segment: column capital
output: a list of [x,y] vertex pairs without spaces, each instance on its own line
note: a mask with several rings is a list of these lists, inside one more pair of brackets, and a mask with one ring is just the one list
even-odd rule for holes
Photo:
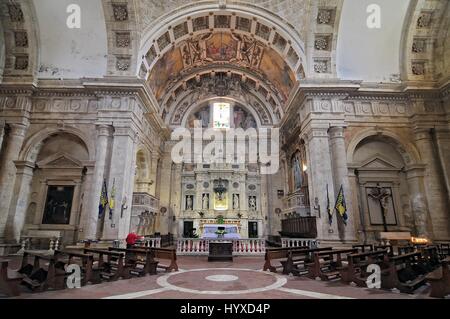
[[98,134],[98,136],[106,136],[108,137],[112,135],[113,128],[111,125],[101,124],[97,124],[96,127]]
[[329,133],[330,139],[343,138],[344,138],[344,135],[345,127],[341,126],[334,126],[329,128]]
[[414,131],[415,139],[416,141],[421,140],[431,140],[432,138],[431,133],[430,135],[431,129],[432,128],[415,128]]
[[9,134],[15,136],[25,137],[27,129],[28,129],[28,125],[20,123],[8,123],[9,130]]
[[35,163],[28,161],[14,161],[17,171],[17,173],[25,173],[25,174],[27,173],[32,175],[35,167]]

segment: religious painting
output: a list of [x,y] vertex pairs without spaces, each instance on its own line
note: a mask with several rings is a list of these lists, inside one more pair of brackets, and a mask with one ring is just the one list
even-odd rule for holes
[[43,217],[42,224],[66,225],[70,223],[70,215],[71,211],[74,192],[74,186],[49,186],[48,188],[46,202]]
[[366,195],[369,214],[370,220],[371,225],[378,226],[383,225],[383,212],[385,213],[386,225],[389,226],[395,226],[398,224],[396,215],[392,189],[389,187],[382,187],[386,194],[387,195],[380,200],[372,196],[373,191],[377,187],[366,187]]
[[270,48],[266,48],[259,68],[263,71],[268,80],[276,85],[276,87],[281,91],[286,101],[289,96],[291,91],[293,88],[296,81],[295,76],[290,68],[283,59],[277,52]]
[[209,38],[206,42],[206,46],[207,58],[216,61],[229,61],[236,58],[237,52],[237,41],[233,39],[231,35],[226,33],[216,33]]
[[162,97],[165,92],[165,87],[168,82],[174,80],[183,69],[183,62],[181,54],[179,48],[175,48],[170,51],[162,56],[155,65],[152,70],[150,76],[148,80],[149,85],[153,88],[153,92],[155,96],[159,101]]
[[257,125],[255,120],[253,116],[243,108],[236,106],[234,109],[233,115],[234,125],[235,128],[241,128],[245,130],[249,129],[250,128],[257,128]]
[[196,112],[191,115],[188,119],[188,128],[206,128],[210,127],[210,108],[211,107],[207,106]]

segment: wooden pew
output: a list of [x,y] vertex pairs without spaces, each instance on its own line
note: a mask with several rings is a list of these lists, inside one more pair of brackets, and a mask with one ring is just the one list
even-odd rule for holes
[[[62,263],[57,263],[57,257],[50,255],[44,255],[27,251],[24,251],[22,259],[22,267],[18,272],[23,274],[24,276],[22,283],[33,291],[44,291],[50,288],[57,289],[64,289],[65,285],[65,271]],[[27,261],[29,257],[33,257],[33,265]],[[42,265],[42,263],[47,264],[49,265]]]
[[352,248],[357,249],[361,252],[364,253],[369,251],[373,251],[374,249],[374,245],[370,244],[361,244],[359,245],[352,245]]
[[334,278],[338,278],[340,275],[339,269],[343,267],[343,259],[341,255],[358,253],[358,249],[350,249],[332,250],[320,252],[315,252],[313,255],[313,262],[308,264],[307,263],[308,271],[308,277],[314,279],[319,278],[325,281],[327,281],[334,277]]
[[[134,249],[143,250],[153,251],[154,255],[154,258],[158,260],[159,264],[158,262],[157,268],[159,268],[163,269],[167,272],[176,271],[178,271],[178,268],[176,254],[176,249],[166,248],[143,247],[134,247]],[[167,265],[163,265],[159,262],[162,260],[169,260],[169,264]]]
[[375,245],[374,248],[375,251],[380,250],[385,250],[387,249],[388,251],[388,255],[391,256],[389,257],[394,256],[394,249],[392,245]]
[[91,254],[84,254],[73,251],[61,250],[56,250],[55,255],[60,263],[65,258],[64,262],[65,266],[73,264],[78,264],[81,269],[81,285],[84,286],[89,284],[93,282],[94,278],[93,277],[93,268],[94,256]]
[[420,286],[424,284],[426,279],[424,275],[418,274],[413,270],[413,266],[422,264],[422,257],[420,252],[413,252],[391,257],[389,259],[389,263],[387,271],[381,274],[382,276],[382,288],[389,289],[397,288],[402,292],[411,293]]
[[450,243],[442,243],[438,246],[439,248],[439,255],[441,260],[443,260],[450,256]]
[[421,251],[422,255],[423,261],[426,265],[425,265],[428,271],[429,272],[430,272],[440,267],[441,263],[440,257],[439,254],[438,246],[430,245],[431,246],[426,246],[419,249]]
[[[272,261],[276,260],[285,261],[287,260],[289,253],[293,248],[291,247],[286,247],[284,248],[280,248],[266,249],[265,256],[265,262],[263,267],[263,271],[271,270],[269,271],[275,273],[277,272],[277,268],[281,268],[284,266],[280,265],[272,265]],[[297,247],[294,249],[299,250],[307,249],[310,247],[305,246],[303,247]]]
[[[92,280],[96,283],[100,282],[103,280],[111,281],[115,281],[121,278],[125,279],[130,278],[129,271],[127,274],[127,268],[124,264],[124,257],[123,253],[104,250],[98,249],[84,248],[84,254],[94,254],[94,264],[96,260],[98,264],[93,266],[92,271]],[[104,256],[108,257],[105,262]]]
[[363,253],[351,254],[347,255],[347,259],[348,265],[338,269],[340,273],[341,281],[347,284],[354,282],[357,286],[362,287],[366,287],[367,278],[370,274],[366,271],[368,266],[371,264],[375,264],[379,265],[382,269],[382,271],[388,267],[388,259],[389,253],[388,248],[384,250],[377,250]]
[[153,275],[157,274],[157,268],[158,262],[154,260],[154,250],[130,249],[109,247],[109,251],[114,251],[121,252],[125,254],[125,264],[129,269],[130,274],[138,277],[147,275]]
[[450,264],[449,266],[450,261],[450,257],[447,257],[442,263],[441,267],[428,274],[425,279],[430,283],[431,287],[430,297],[437,298],[443,298],[450,293]]
[[19,296],[20,292],[19,283],[23,280],[24,276],[19,273],[8,268],[9,260],[5,259],[0,259],[1,266],[0,271],[0,293],[4,294],[8,297]]
[[414,253],[416,249],[415,248],[415,247],[411,245],[408,245],[404,246],[398,246],[397,249],[398,254],[396,255],[402,255],[412,253]]
[[307,264],[313,262],[313,253],[318,252],[324,251],[328,251],[332,250],[332,247],[322,247],[324,248],[301,249],[293,248],[288,252],[288,256],[286,261],[281,260],[280,262],[283,267],[283,274],[288,275],[292,273],[293,275],[298,276],[304,275],[308,273]]

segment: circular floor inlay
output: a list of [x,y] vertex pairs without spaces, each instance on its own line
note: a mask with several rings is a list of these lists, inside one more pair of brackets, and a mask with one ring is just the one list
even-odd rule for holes
[[204,278],[207,280],[217,282],[223,282],[234,281],[239,279],[239,277],[232,275],[211,275],[213,276],[208,276]]
[[282,287],[286,284],[287,279],[270,272],[264,272],[260,270],[233,268],[209,268],[205,269],[197,269],[174,272],[162,276],[157,279],[158,285],[164,288],[181,292],[197,294],[205,294],[226,295],[255,293],[268,291]]

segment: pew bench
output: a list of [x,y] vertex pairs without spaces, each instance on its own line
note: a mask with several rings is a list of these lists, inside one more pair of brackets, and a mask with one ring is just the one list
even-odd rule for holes
[[[140,247],[136,247],[133,249],[152,251],[153,253],[154,258],[157,259],[158,263],[157,268],[163,269],[167,272],[176,271],[178,271],[178,268],[176,254],[176,249],[166,248],[144,247],[142,247],[138,246]],[[168,260],[170,264],[161,264],[161,260]]]
[[[84,248],[84,254],[92,254],[94,259],[94,264],[92,270],[92,279],[94,283],[98,283],[104,280],[109,281],[115,281],[121,278],[127,279],[130,278],[129,272],[127,275],[127,268],[124,264],[124,256],[122,253],[99,249]],[[106,255],[106,260],[104,259]]]
[[439,248],[439,255],[441,260],[443,260],[450,256],[450,243],[442,243],[438,246]]
[[444,298],[445,296],[450,294],[450,270],[449,266],[450,261],[450,257],[447,257],[442,263],[441,267],[426,275],[426,280],[430,283],[431,287],[430,297],[437,298]]
[[283,274],[288,275],[292,273],[293,275],[298,276],[304,275],[308,273],[307,264],[311,263],[313,260],[312,254],[316,252],[327,251],[332,250],[332,247],[322,247],[324,248],[301,249],[293,248],[288,252],[288,256],[286,261],[280,261],[283,267]]
[[308,264],[307,263],[308,271],[308,277],[314,279],[320,278],[321,280],[326,281],[333,279],[336,279],[340,277],[340,273],[339,269],[343,267],[343,260],[342,255],[358,253],[358,249],[352,249],[331,250],[320,252],[315,252],[313,255],[313,262]]
[[374,245],[370,244],[362,244],[360,245],[352,245],[353,250],[354,249],[357,249],[362,253],[374,251]]
[[72,264],[79,264],[81,271],[81,285],[84,286],[89,284],[93,282],[93,268],[94,256],[91,254],[87,254],[79,253],[75,251],[61,250],[56,250],[55,255],[59,262],[63,262],[65,267]]
[[380,266],[383,272],[387,271],[388,264],[387,264],[389,253],[388,249],[383,250],[370,251],[363,253],[351,254],[347,255],[347,266],[339,267],[338,269],[340,273],[341,281],[347,284],[354,282],[357,286],[361,287],[365,287],[367,286],[366,282],[369,275],[371,274],[367,272],[367,267],[372,264],[376,264]]
[[281,248],[276,248],[266,249],[265,256],[265,262],[263,266],[263,271],[267,271],[268,270],[271,272],[276,273],[278,268],[283,268],[283,265],[272,264],[272,261],[278,260],[279,261],[287,261],[288,256],[289,252],[293,249],[300,250],[307,249],[310,247],[305,246],[303,247],[299,247],[293,248],[289,247]]
[[[17,271],[25,276],[24,277],[21,283],[26,286],[31,290],[40,292],[48,290],[49,288],[56,289],[65,289],[65,275],[64,264],[57,261],[57,256],[51,255],[46,255],[25,251],[23,254],[21,268]],[[29,257],[33,258],[33,265],[28,261]]]
[[24,276],[16,271],[9,269],[8,265],[10,261],[6,259],[0,259],[1,266],[0,271],[0,294],[4,294],[8,297],[20,296],[20,292],[19,283],[23,280]]
[[424,274],[419,274],[413,269],[421,266],[423,264],[422,257],[420,252],[414,252],[390,257],[389,260],[388,270],[382,274],[382,288],[389,289],[396,288],[402,292],[407,293],[411,293],[426,282],[426,278]]
[[374,247],[374,251],[381,250],[386,250],[387,248],[388,252],[389,257],[391,257],[395,255],[394,253],[394,249],[392,245],[375,245]]
[[129,268],[130,275],[133,275],[139,277],[147,275],[153,275],[157,274],[157,266],[159,262],[154,260],[154,254],[153,250],[147,250],[128,248],[129,249],[122,248],[108,247],[109,251],[121,252],[125,254],[125,264],[127,268]]

